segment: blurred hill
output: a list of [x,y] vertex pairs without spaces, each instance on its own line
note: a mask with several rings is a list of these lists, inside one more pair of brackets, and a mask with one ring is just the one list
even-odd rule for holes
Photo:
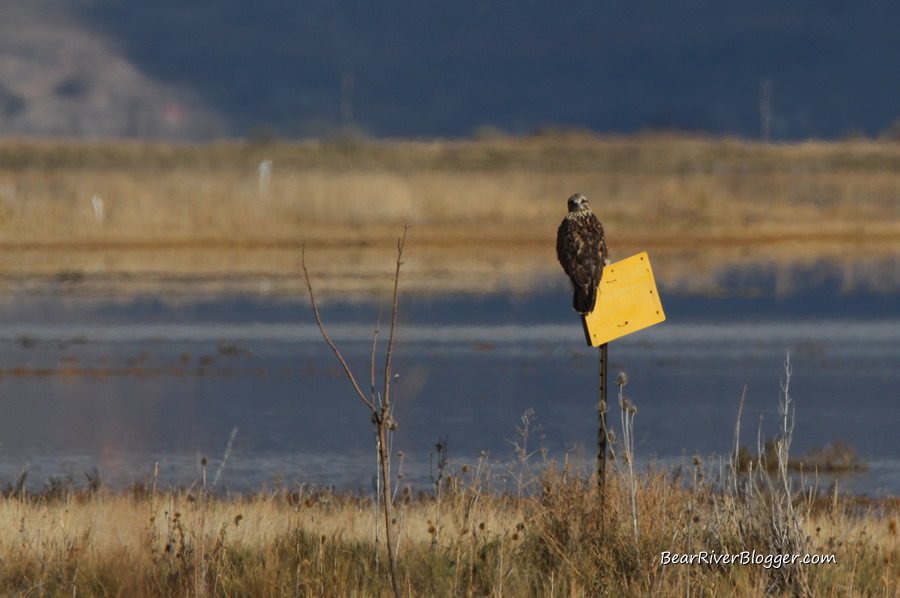
[[148,75],[127,59],[122,48],[76,21],[63,3],[38,0],[0,0],[0,135],[134,137],[153,139],[193,139],[217,136],[224,132],[224,121],[214,105],[209,104],[187,86],[176,86]]
[[347,130],[379,136],[457,136],[495,132],[529,133],[543,127],[582,127],[604,132],[627,133],[649,128],[700,131],[755,137],[761,136],[761,104],[768,105],[770,139],[778,140],[880,133],[900,116],[900,35],[900,4],[886,0],[831,1],[735,0],[578,0],[561,4],[545,0],[434,2],[415,0],[311,0],[304,2],[221,0],[126,2],[115,0],[44,0],[28,19],[2,19],[0,36],[0,132],[208,137],[220,134],[292,137],[334,135]]

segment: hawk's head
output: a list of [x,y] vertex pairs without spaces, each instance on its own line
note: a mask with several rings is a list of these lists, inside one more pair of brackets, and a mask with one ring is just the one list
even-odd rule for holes
[[569,212],[573,212],[585,210],[590,210],[590,207],[586,198],[583,194],[578,193],[571,196],[568,200],[568,208]]

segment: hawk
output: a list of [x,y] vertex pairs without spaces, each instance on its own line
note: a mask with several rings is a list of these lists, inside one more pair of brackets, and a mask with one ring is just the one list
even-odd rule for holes
[[602,226],[596,215],[592,212],[584,195],[579,193],[568,198],[568,212],[558,229],[557,240],[557,258],[574,285],[573,309],[583,315],[591,313],[596,302],[597,290],[602,278],[603,269],[608,260],[608,251]]

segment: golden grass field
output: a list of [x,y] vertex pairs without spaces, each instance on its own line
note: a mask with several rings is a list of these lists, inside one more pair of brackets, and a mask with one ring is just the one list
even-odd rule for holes
[[[197,293],[233,287],[245,292],[303,293],[296,271],[301,243],[307,241],[312,271],[327,271],[317,285],[326,293],[379,292],[388,288],[395,242],[404,225],[410,225],[404,284],[405,291],[529,291],[559,276],[554,254],[555,233],[570,193],[584,192],[603,221],[615,260],[645,249],[652,253],[658,276],[669,283],[703,276],[722,263],[761,261],[783,264],[829,259],[877,260],[897,254],[900,242],[900,145],[865,141],[766,145],[736,140],[665,137],[598,138],[574,133],[525,138],[470,141],[358,141],[257,145],[236,142],[197,146],[122,142],[0,141],[0,274],[14,283],[60,276],[87,289],[139,291],[191,281]],[[260,182],[259,166],[263,160],[272,160],[271,181]],[[98,221],[92,198],[102,199],[103,221]]]
[[[491,473],[483,463],[456,464],[434,493],[398,492],[394,515],[397,521],[399,585],[403,596],[749,596],[782,595],[849,596],[896,596],[900,590],[900,502],[799,495],[794,497],[803,554],[834,556],[835,562],[769,569],[762,564],[661,565],[662,552],[734,554],[754,550],[761,555],[793,553],[781,544],[784,530],[778,527],[775,498],[746,494],[742,499],[715,487],[715,467],[689,466],[680,474],[649,471],[636,475],[637,526],[633,526],[626,470],[615,470],[609,480],[605,505],[599,503],[592,481],[549,463],[524,482],[525,495],[503,492],[504,474]],[[198,489],[157,491],[141,483],[122,493],[55,490],[31,497],[9,493],[0,503],[0,594],[11,596],[390,596],[383,536],[379,543],[380,563],[375,563],[375,509],[371,499],[322,490],[264,491],[254,496],[217,498]]]

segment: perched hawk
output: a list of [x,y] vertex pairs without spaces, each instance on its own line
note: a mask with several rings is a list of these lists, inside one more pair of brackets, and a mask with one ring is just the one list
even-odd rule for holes
[[584,195],[579,193],[571,196],[568,200],[568,212],[559,227],[557,238],[557,257],[564,270],[571,280],[574,286],[573,309],[580,314],[587,314],[593,311],[596,300],[597,292],[608,257],[608,252],[602,226],[599,220],[591,210]]

